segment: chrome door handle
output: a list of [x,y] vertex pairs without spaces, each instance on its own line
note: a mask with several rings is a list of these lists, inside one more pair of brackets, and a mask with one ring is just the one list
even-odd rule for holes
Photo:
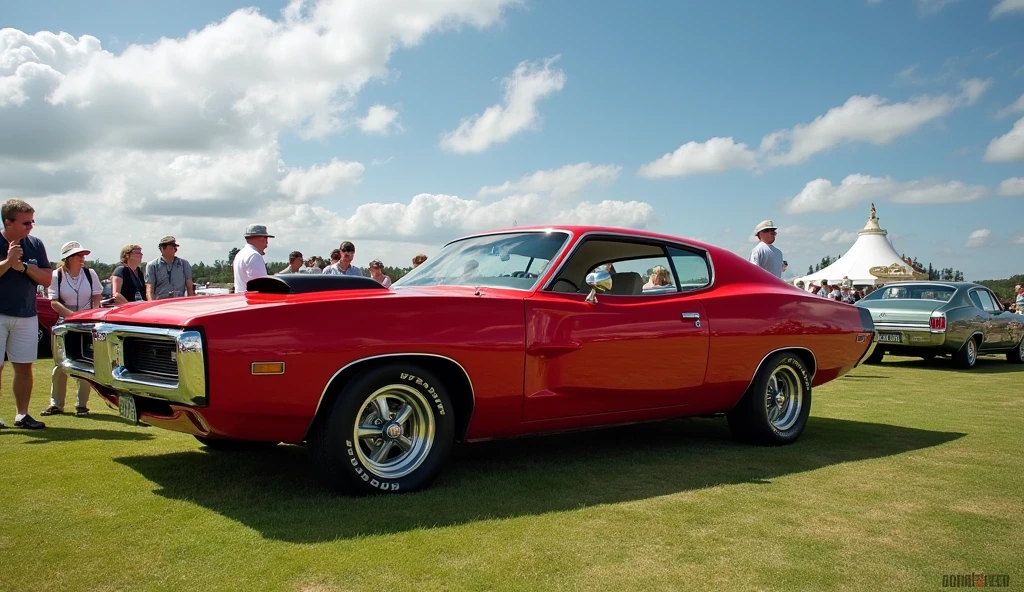
[[694,320],[694,326],[698,328],[701,326],[700,313],[694,312],[684,312],[681,316],[683,320]]

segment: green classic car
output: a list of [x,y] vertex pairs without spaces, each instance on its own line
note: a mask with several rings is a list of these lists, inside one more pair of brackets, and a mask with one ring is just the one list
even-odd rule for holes
[[1003,310],[998,298],[985,286],[966,282],[909,281],[886,284],[855,304],[870,311],[877,333],[877,347],[866,363],[879,363],[885,354],[917,356],[927,359],[940,355],[951,355],[954,365],[968,370],[973,367],[979,354],[1005,353],[1009,363],[1024,363],[1024,316]]

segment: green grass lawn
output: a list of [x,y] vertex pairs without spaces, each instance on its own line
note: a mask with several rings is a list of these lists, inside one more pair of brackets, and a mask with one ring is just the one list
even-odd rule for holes
[[[283,445],[263,453],[213,453],[188,436],[124,423],[96,397],[91,418],[46,417],[49,428],[40,431],[0,430],[0,590],[40,592],[50,590],[279,590],[319,592],[350,590],[908,590],[940,589],[944,574],[1009,574],[1011,589],[1024,585],[1024,461],[1020,436],[1024,418],[1024,367],[983,356],[974,372],[951,370],[947,362],[887,357],[883,365],[867,366],[815,391],[812,417],[799,443],[770,450],[734,443],[722,420],[679,420],[589,432],[456,447],[448,467],[430,491],[408,495],[355,499],[332,494],[311,480],[305,448]],[[37,363],[32,414],[47,406],[50,360]],[[11,426],[14,414],[10,366],[5,367],[0,416]]]

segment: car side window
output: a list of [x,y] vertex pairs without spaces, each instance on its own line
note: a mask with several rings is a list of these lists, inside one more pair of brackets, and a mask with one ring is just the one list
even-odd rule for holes
[[998,312],[1002,310],[1001,306],[992,294],[987,291],[979,290],[978,292],[981,297],[984,310],[991,313]]
[[968,294],[971,300],[978,309],[985,310],[980,294],[977,290],[973,290]]
[[663,256],[632,259],[622,259],[610,262],[611,268],[604,266],[599,266],[612,272],[613,287],[611,293],[621,295],[645,296],[675,293],[679,291],[668,260]]
[[669,246],[668,250],[680,289],[684,292],[704,288],[711,284],[711,273],[710,266],[705,254]]

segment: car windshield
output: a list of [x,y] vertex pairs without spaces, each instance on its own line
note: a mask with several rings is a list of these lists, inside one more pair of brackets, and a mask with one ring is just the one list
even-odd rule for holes
[[497,234],[469,238],[454,242],[446,246],[438,253],[394,283],[393,288],[398,289],[414,286],[436,286],[447,285],[504,287],[526,290],[533,289],[542,273],[567,241],[568,236],[565,232],[548,231],[540,232]]
[[955,293],[955,288],[945,285],[921,284],[911,285],[890,285],[879,288],[864,298],[864,300],[881,300],[906,299],[949,301]]

